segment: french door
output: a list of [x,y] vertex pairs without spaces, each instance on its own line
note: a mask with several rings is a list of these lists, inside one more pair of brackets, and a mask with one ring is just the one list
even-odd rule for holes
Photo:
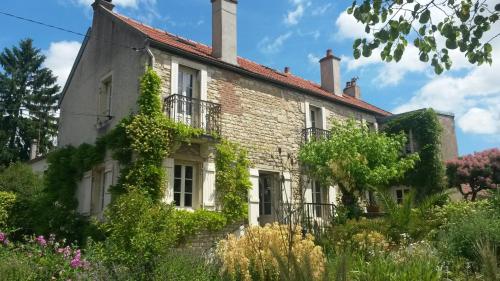
[[177,207],[186,208],[193,208],[193,198],[194,176],[194,167],[189,165],[175,165],[174,170],[174,202]]

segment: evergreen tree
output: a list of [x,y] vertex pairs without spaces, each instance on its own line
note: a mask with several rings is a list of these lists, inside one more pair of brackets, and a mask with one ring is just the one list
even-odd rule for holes
[[7,165],[16,161],[25,161],[29,159],[31,145],[33,140],[38,140],[38,153],[45,153],[53,147],[57,129],[57,119],[56,115],[58,98],[60,87],[56,83],[56,79],[51,70],[42,66],[45,57],[40,50],[34,47],[31,38],[20,41],[19,46],[14,46],[10,49],[6,48],[0,54],[0,154],[0,165]]

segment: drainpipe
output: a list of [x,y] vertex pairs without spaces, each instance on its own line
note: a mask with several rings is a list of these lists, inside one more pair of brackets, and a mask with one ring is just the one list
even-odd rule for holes
[[147,54],[149,58],[148,63],[151,68],[153,68],[155,64],[155,59],[154,55],[151,50],[150,48],[150,44],[149,40],[146,40],[147,42],[145,47],[146,53]]

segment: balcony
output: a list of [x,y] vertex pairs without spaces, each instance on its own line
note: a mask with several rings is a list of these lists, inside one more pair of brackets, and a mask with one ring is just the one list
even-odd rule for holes
[[281,203],[279,212],[278,221],[283,224],[289,224],[291,219],[292,224],[300,225],[304,232],[315,234],[321,234],[331,226],[334,220],[336,212],[336,207],[334,204],[324,203]]
[[206,135],[220,135],[221,131],[220,121],[221,109],[220,104],[175,94],[167,97],[164,101],[164,110],[167,116],[169,116],[174,121],[183,123],[192,127],[192,128],[203,129]]
[[310,141],[315,141],[323,139],[326,139],[330,137],[330,131],[312,127],[311,128],[307,128],[302,130],[302,138],[305,142],[306,143]]

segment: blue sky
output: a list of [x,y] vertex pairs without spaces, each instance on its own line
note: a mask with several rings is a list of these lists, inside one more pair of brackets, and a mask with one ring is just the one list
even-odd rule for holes
[[[363,99],[386,110],[398,112],[425,107],[431,107],[455,114],[459,151],[461,155],[493,147],[500,147],[500,37],[492,42],[494,47],[493,64],[479,67],[469,65],[461,54],[451,54],[454,61],[454,70],[437,77],[427,65],[418,62],[417,51],[410,47],[400,63],[383,64],[377,54],[367,59],[353,60],[351,47],[354,38],[363,34],[363,28],[344,12],[351,1],[316,0],[240,0],[238,6],[238,49],[239,55],[280,70],[289,65],[293,73],[313,81],[320,81],[318,59],[324,56],[326,49],[331,48],[336,55],[342,57],[342,79],[344,83],[353,77],[359,76]],[[209,0],[114,0],[116,11],[154,26],[184,37],[211,45],[211,6]],[[1,31],[0,36],[0,48],[10,47],[23,38],[32,37],[37,47],[43,50],[47,57],[46,65],[58,75],[60,83],[64,84],[83,37],[9,18],[0,14]],[[0,10],[84,33],[91,24],[92,12],[90,5],[94,0],[26,0],[22,1],[4,1]],[[500,28],[498,23],[493,29],[499,32]]]

